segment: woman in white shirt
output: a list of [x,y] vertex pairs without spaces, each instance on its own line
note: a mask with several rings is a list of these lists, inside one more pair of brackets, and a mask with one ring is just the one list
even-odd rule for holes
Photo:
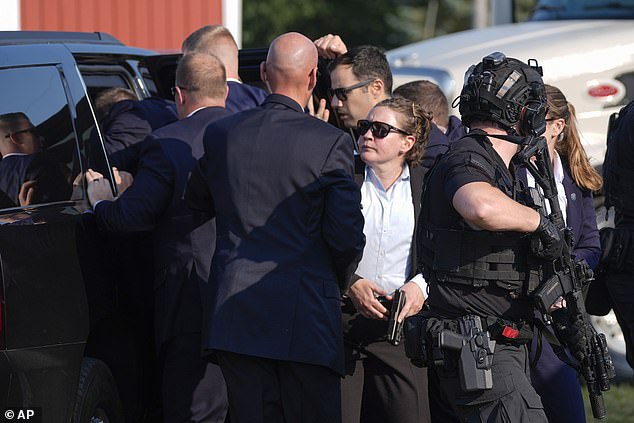
[[426,370],[413,367],[405,355],[402,344],[396,347],[385,342],[388,311],[380,297],[390,298],[397,288],[405,294],[406,300],[400,319],[418,313],[425,301],[426,285],[421,275],[415,272],[415,252],[412,243],[422,190],[422,168],[418,167],[431,130],[431,115],[409,100],[398,97],[382,101],[371,109],[366,119],[358,121],[359,157],[364,163],[358,163],[357,172],[362,194],[362,210],[365,220],[366,247],[348,292],[343,317],[347,374],[342,385],[343,423],[398,421],[402,423],[429,422]]

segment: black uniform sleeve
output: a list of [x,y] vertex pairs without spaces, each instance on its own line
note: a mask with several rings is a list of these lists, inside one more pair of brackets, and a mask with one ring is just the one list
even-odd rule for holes
[[467,184],[475,182],[485,182],[495,186],[495,169],[489,158],[476,151],[462,150],[458,150],[448,153],[443,164],[442,173],[443,184],[447,198],[452,199],[459,188]]

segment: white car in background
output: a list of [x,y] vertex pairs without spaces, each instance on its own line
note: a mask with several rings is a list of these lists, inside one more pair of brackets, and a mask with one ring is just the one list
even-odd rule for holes
[[[460,95],[465,71],[490,53],[497,51],[525,62],[529,59],[535,59],[542,68],[544,82],[559,87],[576,109],[579,127],[587,153],[593,165],[599,166],[603,163],[608,117],[634,97],[634,1],[632,1],[632,19],[608,20],[566,20],[534,21],[496,26],[460,32],[404,46],[387,52],[394,78],[394,87],[409,81],[421,79],[431,80],[439,85],[451,102]],[[454,108],[451,113],[458,114],[458,109]]]

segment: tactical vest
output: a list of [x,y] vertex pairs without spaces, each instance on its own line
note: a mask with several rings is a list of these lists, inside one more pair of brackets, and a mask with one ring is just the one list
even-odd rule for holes
[[[450,283],[480,287],[494,286],[507,290],[512,299],[524,295],[530,295],[537,287],[542,279],[541,267],[530,251],[530,234],[511,232],[476,231],[469,228],[464,223],[464,229],[450,229],[434,227],[430,220],[430,205],[433,205],[433,199],[429,197],[429,190],[425,189],[423,196],[420,227],[418,233],[419,265],[426,280],[441,283]],[[446,155],[461,154],[475,166],[484,171],[494,180],[499,177],[500,167],[493,159],[482,160],[482,158],[493,157],[493,148],[486,140],[478,145],[484,150],[474,158],[463,151],[450,150]],[[506,188],[500,188],[511,198],[517,198],[514,186],[512,193]],[[476,138],[484,135],[473,131],[468,137]],[[436,165],[430,172],[429,178],[438,169]]]
[[[618,163],[618,142],[627,142],[627,131],[631,131],[634,126],[628,119],[634,118],[634,100],[617,112],[611,115],[608,128],[607,141],[607,148],[603,166],[604,190],[606,207],[614,206],[618,212],[630,217],[634,217],[634,184],[631,183],[634,179],[634,163],[628,163],[623,166]],[[630,139],[634,140],[634,136],[630,134]],[[627,147],[634,148],[634,144]]]

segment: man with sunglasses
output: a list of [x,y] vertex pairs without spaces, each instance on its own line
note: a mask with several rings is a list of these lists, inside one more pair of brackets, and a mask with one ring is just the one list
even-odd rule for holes
[[[345,297],[342,312],[346,358],[346,374],[342,387],[342,411],[344,423],[373,422],[383,421],[424,422],[429,421],[429,407],[426,372],[411,365],[403,353],[402,346],[396,347],[386,342],[387,322],[360,306],[362,294],[356,295],[350,291],[366,293],[364,301],[380,307],[375,296],[389,294],[416,275],[415,265],[411,266],[412,273],[405,271],[399,284],[395,284],[393,276],[401,264],[416,260],[415,252],[405,248],[378,255],[378,251],[367,251],[363,260],[389,267],[389,282],[385,285],[386,275],[374,275],[367,280],[357,273],[371,274],[370,267],[366,262],[364,271],[353,274],[351,286]],[[361,46],[348,50],[338,35],[327,34],[314,42],[321,57],[334,60],[328,65],[332,85],[329,91],[330,104],[342,124],[359,136],[359,144],[366,133],[383,144],[386,137],[393,138],[395,133],[401,137],[413,137],[412,132],[422,130],[411,122],[424,120],[422,111],[416,106],[416,117],[410,116],[415,110],[410,105],[404,114],[410,133],[385,122],[367,120],[367,116],[375,106],[390,98],[393,77],[383,51],[373,46]],[[363,203],[368,202],[363,210],[364,215],[369,214],[364,227],[367,239],[400,240],[412,234],[395,228],[410,216],[414,220],[420,209],[420,199],[423,182],[423,168],[418,165],[418,157],[410,167],[408,158],[407,181],[397,190],[390,190],[381,213],[376,212],[377,198],[368,199],[369,193],[373,192],[373,180],[366,178],[366,165],[358,154],[355,158],[355,179],[362,191]],[[418,275],[417,282],[407,283],[406,307],[421,307],[426,295],[422,278]],[[429,135],[429,126],[416,137],[424,135],[424,139],[417,139],[417,150],[421,155]],[[383,292],[380,283],[389,288],[389,292]],[[399,392],[398,398],[385,400],[393,397],[393,392]],[[402,98],[395,103],[403,103]]]
[[[15,206],[66,200],[70,198],[71,186],[62,173],[62,167],[57,163],[42,150],[44,140],[27,115],[22,112],[14,112],[0,115],[0,153],[2,157],[0,164],[0,190],[13,202]],[[11,207],[7,203],[6,207]]]
[[[347,128],[356,129],[357,121],[365,118],[372,107],[381,101],[390,97],[392,88],[392,75],[384,52],[378,47],[365,45],[353,48],[335,57],[328,67],[331,81],[331,87],[329,91],[329,101],[341,124]],[[329,50],[320,49],[321,52]]]

